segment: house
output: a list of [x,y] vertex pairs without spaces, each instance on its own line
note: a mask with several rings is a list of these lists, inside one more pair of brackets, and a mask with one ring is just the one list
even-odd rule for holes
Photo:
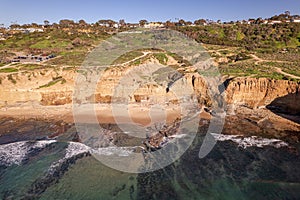
[[247,22],[248,25],[253,24],[254,24],[256,20],[254,19],[249,19]]
[[300,19],[292,19],[291,22],[298,23],[300,23]]
[[159,22],[150,22],[152,23],[148,23],[144,25],[144,28],[151,28],[149,29],[154,28],[163,28],[164,26],[164,24]]
[[30,33],[37,32],[43,32],[45,31],[41,28],[28,28],[24,30],[28,32]]
[[135,28],[139,27],[139,24],[135,23],[131,23],[127,25],[131,28]]
[[45,31],[41,28],[14,28],[10,30],[14,33],[20,32],[22,33],[26,33],[29,34],[27,33],[39,32],[43,32]]
[[279,20],[272,20],[268,22],[270,23],[268,24],[279,24],[283,22]]

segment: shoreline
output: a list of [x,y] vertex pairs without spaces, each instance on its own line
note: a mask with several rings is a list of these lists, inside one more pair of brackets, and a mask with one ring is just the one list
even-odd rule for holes
[[[63,134],[68,128],[73,127],[77,123],[112,125],[135,123],[146,128],[154,123],[164,123],[168,126],[181,117],[181,113],[179,106],[173,105],[165,107],[166,111],[162,113],[163,107],[152,107],[153,110],[147,106],[139,104],[129,104],[127,109],[122,108],[119,114],[117,105],[114,112],[118,114],[117,119],[115,118],[110,104],[94,104],[95,108],[84,105],[80,106],[79,113],[75,120],[73,113],[72,104],[57,106],[47,106],[28,104],[17,105],[19,106],[10,106],[6,108],[0,108],[0,122],[2,125],[0,136],[6,135],[7,133],[11,136],[21,133],[26,130],[22,137],[27,134],[31,135],[30,130],[41,130],[33,128],[35,125],[30,124],[33,120],[38,127],[44,123],[53,124],[57,125],[54,131],[49,132],[49,136],[55,136]],[[300,144],[300,124],[291,120],[286,117],[281,116],[265,108],[253,109],[241,106],[239,106],[226,111],[225,123],[222,132],[225,135],[241,135],[247,137],[256,136],[266,138],[274,138],[282,140],[291,144]],[[209,112],[205,112],[203,108],[199,115],[199,127],[210,125],[210,120],[214,117]],[[167,121],[164,120],[166,116]],[[13,121],[10,123],[7,121]]]

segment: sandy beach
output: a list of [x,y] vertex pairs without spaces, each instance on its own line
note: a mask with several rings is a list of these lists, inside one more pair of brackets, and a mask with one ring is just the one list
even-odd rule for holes
[[[84,105],[74,108],[72,104],[57,106],[51,106],[31,105],[26,104],[22,105],[5,107],[0,108],[0,117],[9,117],[25,119],[37,118],[38,119],[57,120],[61,120],[70,123],[78,122],[85,123],[90,123],[94,121],[96,116],[99,123],[130,123],[134,122],[143,125],[149,125],[150,123],[167,121],[167,123],[171,122],[175,120],[181,116],[183,112],[179,106],[173,105],[164,108],[155,106],[151,107],[147,106],[143,106],[139,104],[131,104],[124,107],[124,105],[118,106],[111,106],[110,104],[106,104]],[[207,113],[201,113],[200,117],[203,119],[209,119],[210,115]]]

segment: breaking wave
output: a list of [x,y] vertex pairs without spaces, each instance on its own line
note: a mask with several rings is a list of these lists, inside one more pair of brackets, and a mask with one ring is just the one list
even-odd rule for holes
[[[25,141],[1,145],[0,146],[0,165],[5,166],[17,165],[21,165],[31,152],[44,149],[49,145],[58,141],[54,140],[46,140],[44,141],[35,141],[37,142]],[[65,156],[52,164],[49,169],[49,173],[54,170],[66,161],[80,155],[87,154],[91,154],[111,156],[115,155],[116,156],[125,157],[130,155],[138,147],[110,147],[95,149],[93,149],[81,143],[73,142],[68,142],[68,146],[65,150]],[[265,146],[271,146],[275,148],[279,148],[289,146],[286,142],[276,139],[270,139],[258,137],[256,136],[246,137],[238,135],[228,135],[210,133],[218,141],[231,141],[237,143],[239,147],[246,148],[254,146],[262,148]]]
[[262,148],[265,146],[271,146],[275,148],[279,148],[286,147],[289,145],[287,143],[281,140],[275,139],[270,139],[254,136],[249,137],[245,137],[240,135],[227,135],[211,133],[212,136],[218,141],[231,141],[237,143],[239,147],[241,147],[245,149],[251,147],[257,147]]
[[14,164],[19,165],[21,165],[23,161],[27,158],[27,155],[34,151],[42,149],[51,144],[57,142],[54,140],[48,140],[44,141],[37,141],[35,142],[25,141],[13,143],[8,144],[0,145],[0,165],[10,166]]

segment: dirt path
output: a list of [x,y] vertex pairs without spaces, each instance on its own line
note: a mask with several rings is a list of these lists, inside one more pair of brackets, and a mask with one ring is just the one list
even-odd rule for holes
[[[143,52],[143,55],[142,55],[131,60],[126,62],[119,65],[118,66],[119,66],[122,65],[120,66],[125,66],[131,63],[132,62],[133,62],[146,56],[152,52]],[[116,66],[118,65],[114,65],[112,66]]]
[[[284,61],[270,60],[265,60],[253,54],[250,54],[251,57],[256,61],[255,64],[257,65],[262,62],[269,62],[284,63],[292,63],[288,61]],[[284,74],[282,75],[288,76],[295,79],[300,79],[300,77],[295,75],[284,72],[281,68],[277,67],[273,67],[277,73]]]
[[283,69],[276,67],[274,67],[276,70],[276,72],[280,73],[286,76],[288,76],[295,79],[300,79],[300,77],[298,76],[293,75],[285,72],[281,70]]
[[1,69],[8,68],[13,64],[11,63],[5,65],[1,67],[0,68]]

